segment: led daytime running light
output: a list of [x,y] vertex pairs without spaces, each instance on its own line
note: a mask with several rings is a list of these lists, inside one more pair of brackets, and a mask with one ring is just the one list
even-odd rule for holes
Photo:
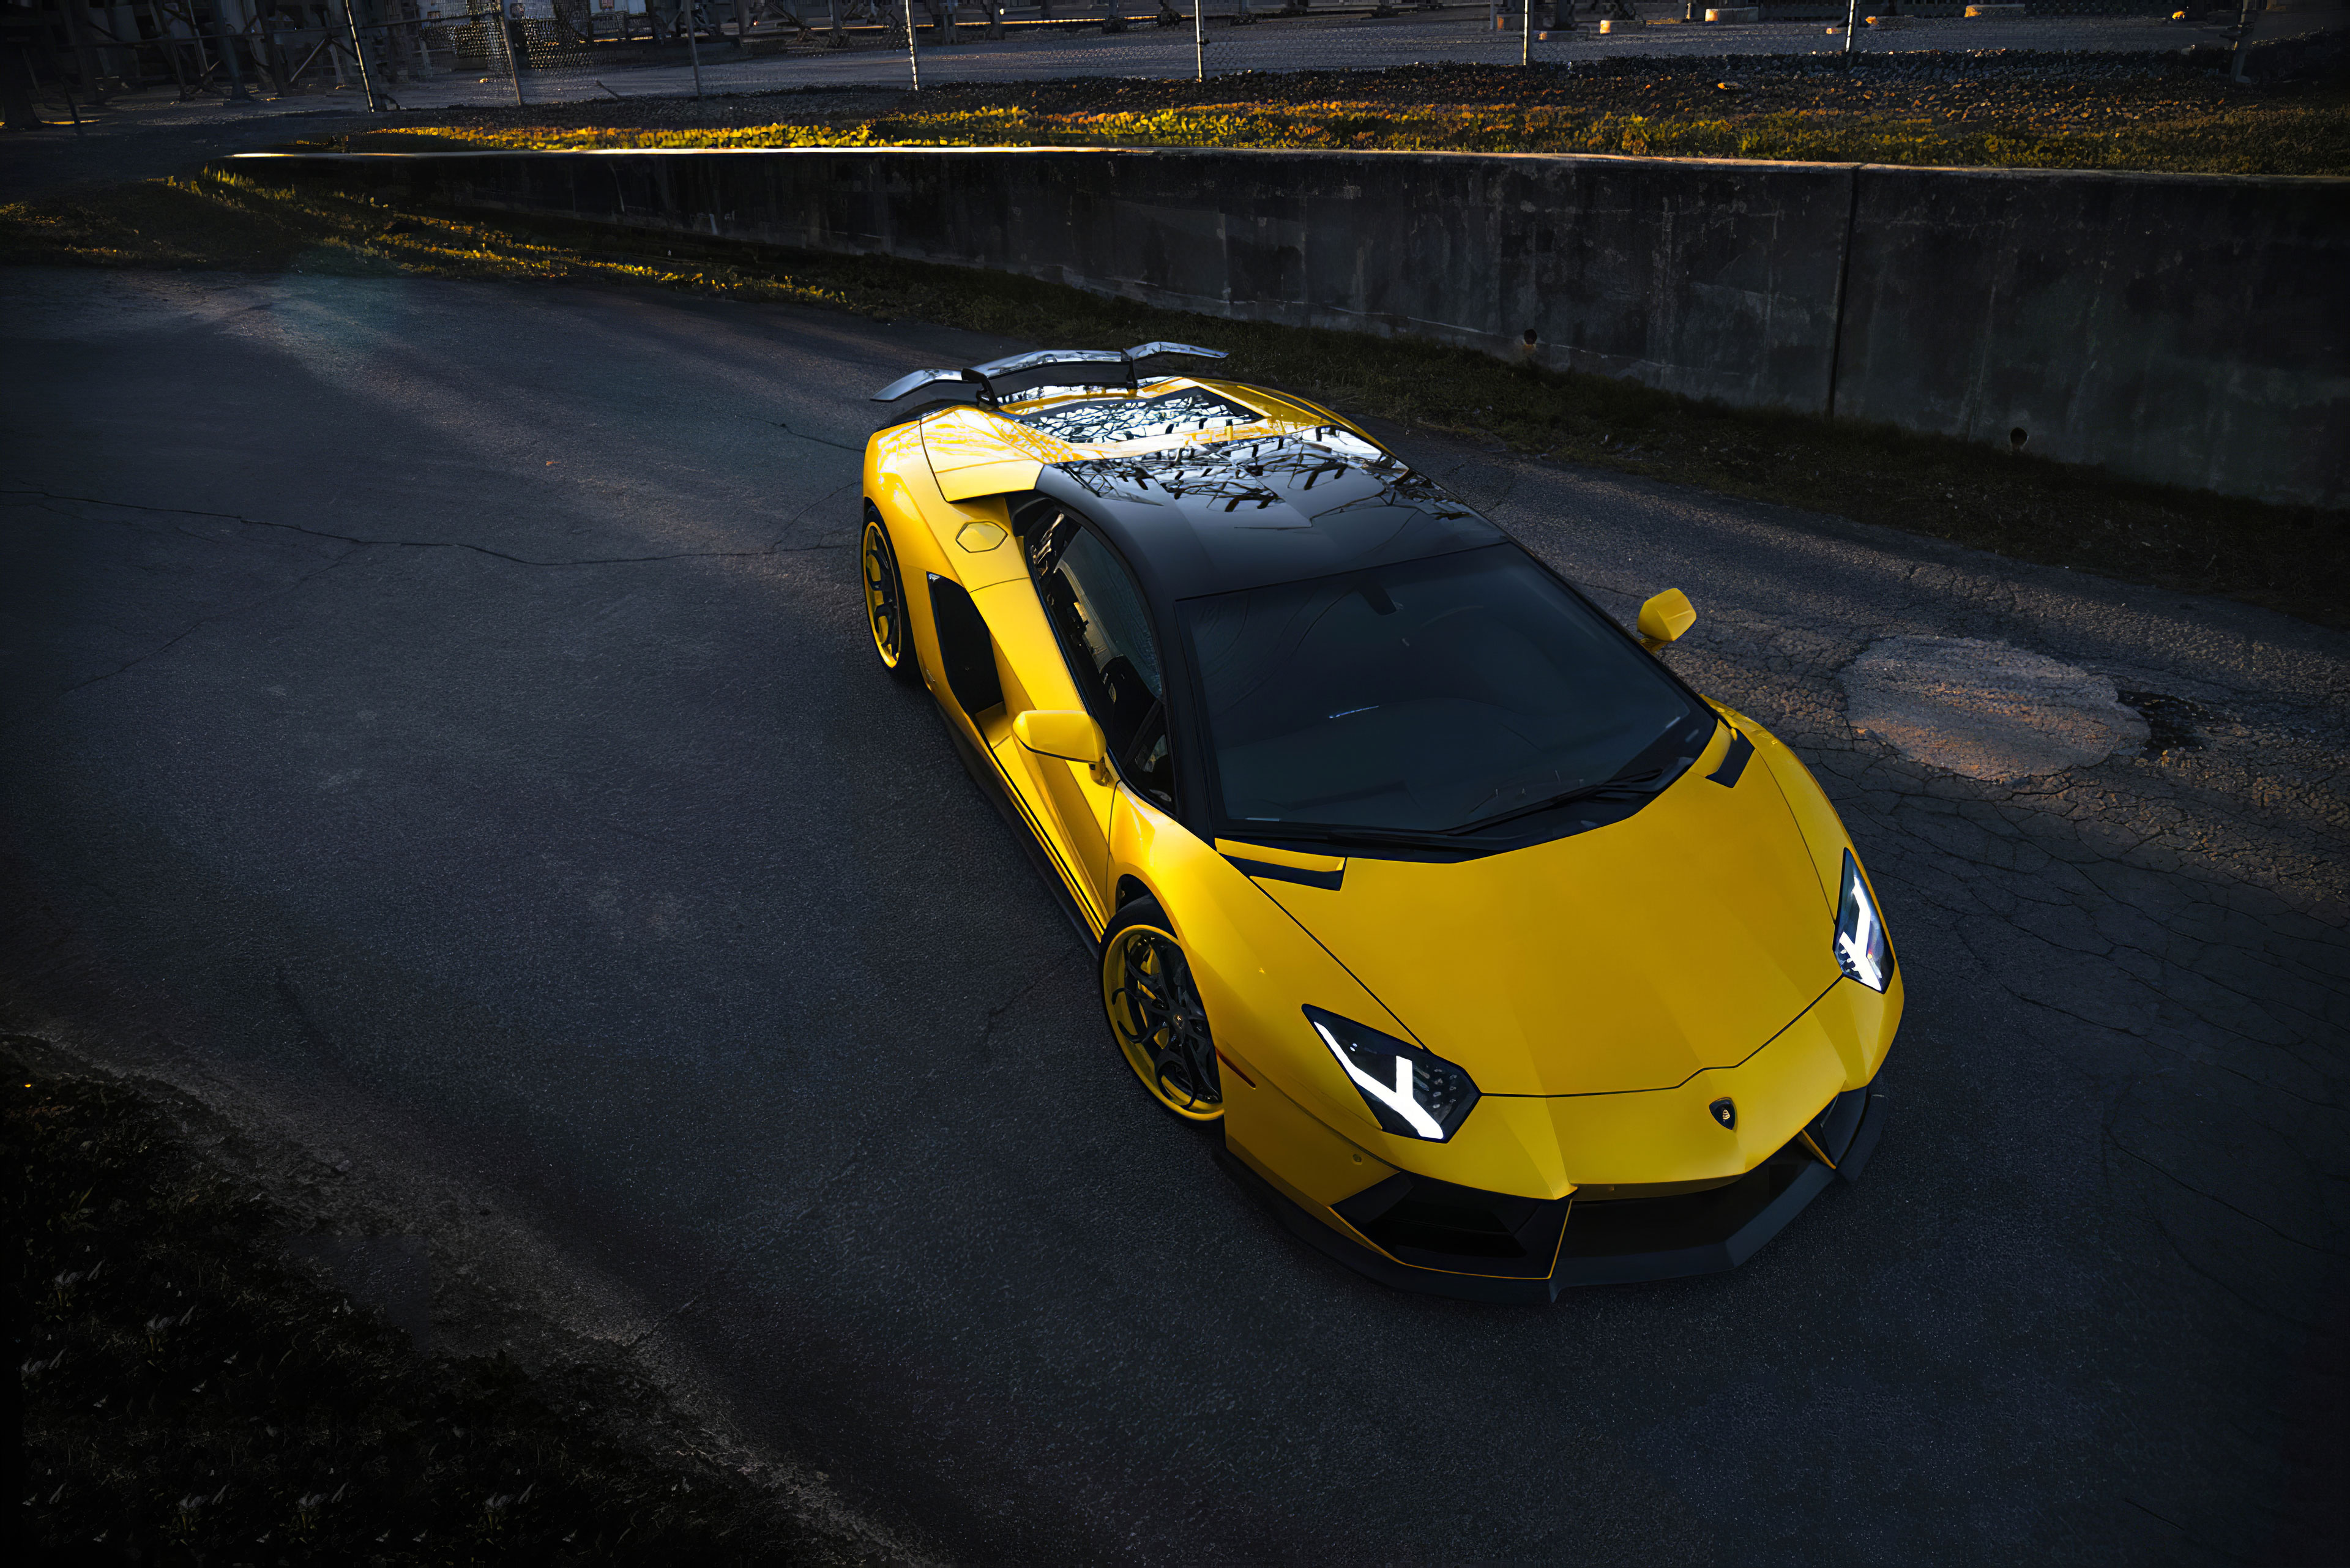
[[1308,1005],[1305,1016],[1360,1095],[1372,1117],[1388,1135],[1435,1142],[1449,1142],[1477,1103],[1480,1094],[1467,1072],[1407,1040],[1399,1039]]
[[1327,1027],[1317,1022],[1314,1025],[1346,1072],[1359,1089],[1402,1117],[1419,1137],[1441,1142],[1445,1136],[1443,1129],[1417,1102],[1413,1096],[1413,1064],[1409,1057],[1395,1056],[1396,1082],[1391,1087],[1357,1067],[1348,1058],[1347,1052]]
[[1853,854],[1847,848],[1843,858],[1843,883],[1835,937],[1835,951],[1845,974],[1882,993],[1889,983],[1894,960],[1883,922]]

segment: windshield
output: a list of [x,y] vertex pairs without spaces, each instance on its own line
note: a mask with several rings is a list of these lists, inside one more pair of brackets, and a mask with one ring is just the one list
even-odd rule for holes
[[1222,815],[1236,828],[1278,834],[1358,829],[1423,836],[1477,830],[1579,791],[1662,787],[1711,735],[1713,719],[1648,658],[1513,544],[1189,601],[1183,607],[1203,693]]

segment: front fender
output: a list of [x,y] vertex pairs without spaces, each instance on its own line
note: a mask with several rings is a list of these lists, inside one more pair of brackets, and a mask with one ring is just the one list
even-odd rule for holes
[[1499,1106],[1479,1106],[1450,1142],[1440,1144],[1397,1137],[1383,1130],[1305,1021],[1301,1008],[1309,1002],[1399,1037],[1412,1036],[1378,1000],[1243,872],[1173,819],[1123,788],[1113,818],[1111,854],[1117,877],[1131,878],[1156,897],[1191,962],[1226,1070],[1226,1135],[1236,1150],[1280,1185],[1326,1205],[1400,1169],[1486,1190],[1555,1199],[1571,1189],[1556,1140],[1547,1126],[1506,1116]]
[[[1841,902],[1842,856],[1849,850],[1866,882],[1897,957],[1896,989],[1901,981],[1898,966],[1898,943],[1892,940],[1892,921],[1863,859],[1839,815],[1807,766],[1782,742],[1749,717],[1713,704],[1751,739],[1794,818],[1799,834],[1812,857],[1831,921]],[[1893,1010],[1898,1018],[1899,1006],[1897,999]]]

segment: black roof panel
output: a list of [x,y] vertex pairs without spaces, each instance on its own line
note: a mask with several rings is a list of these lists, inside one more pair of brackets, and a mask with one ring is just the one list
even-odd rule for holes
[[1045,468],[1038,488],[1094,518],[1165,598],[1179,599],[1323,576],[1496,544],[1507,536],[1438,485],[1343,427],[1327,426],[1278,436],[1181,448],[1139,456],[1070,462]]

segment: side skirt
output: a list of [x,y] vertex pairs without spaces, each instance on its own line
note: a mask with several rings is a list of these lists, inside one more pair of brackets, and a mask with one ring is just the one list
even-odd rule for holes
[[983,755],[958,728],[952,718],[941,710],[938,715],[954,744],[960,761],[983,794],[1010,827],[1088,954],[1098,955],[1099,944],[1053,859],[1015,803],[1012,801],[993,761]]

